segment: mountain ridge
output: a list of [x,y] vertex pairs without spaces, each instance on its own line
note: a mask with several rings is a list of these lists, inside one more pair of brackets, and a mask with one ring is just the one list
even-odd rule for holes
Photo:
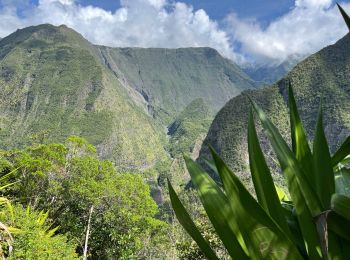
[[[79,135],[96,145],[101,158],[112,159],[117,166],[133,170],[145,170],[168,158],[166,150],[166,128],[186,106],[194,100],[198,93],[206,93],[199,96],[205,100],[212,99],[211,109],[218,109],[213,92],[209,89],[215,86],[218,103],[223,104],[233,96],[245,89],[254,87],[253,81],[246,77],[237,66],[230,63],[212,49],[203,48],[198,55],[197,50],[172,50],[119,49],[93,45],[78,33],[64,25],[57,26],[46,24],[20,29],[0,41],[0,85],[3,91],[0,95],[1,148],[12,148],[28,144],[39,138],[50,142],[54,141],[61,142],[70,135]],[[235,85],[225,76],[221,83],[208,84],[206,79],[216,79],[222,77],[224,69],[232,77],[242,81],[242,85]],[[118,57],[126,59],[125,50],[137,57],[139,62],[118,62]],[[180,52],[182,56],[187,56],[188,60],[181,61],[175,59],[174,52]],[[144,82],[141,89],[137,84],[129,84],[140,81],[139,70]],[[125,69],[137,67],[136,74],[131,74]],[[204,79],[199,79],[202,84],[197,84],[199,71]],[[159,75],[164,76],[160,84],[157,80]],[[171,106],[164,105],[168,99]],[[157,61],[153,58],[158,51]],[[108,52],[116,58],[108,57]],[[176,67],[184,69],[177,72]],[[118,52],[124,52],[118,56]]]
[[[350,34],[348,34],[334,44],[326,47],[302,61],[297,65],[282,79],[273,85],[260,90],[246,91],[230,100],[220,111],[216,116],[212,124],[202,147],[198,161],[205,167],[204,158],[210,158],[208,144],[212,145],[233,170],[249,183],[250,179],[246,135],[248,112],[250,108],[249,96],[265,110],[270,118],[276,125],[285,139],[290,141],[289,130],[288,99],[287,95],[289,82],[292,84],[300,114],[309,139],[312,140],[321,97],[323,96],[323,105],[325,132],[332,152],[343,142],[345,137],[350,134],[350,92],[350,86],[348,78],[350,74],[350,55],[348,51],[350,44]],[[257,121],[259,138],[271,167],[275,169],[273,160],[274,155],[270,146]]]
[[207,47],[167,49],[165,48],[113,48],[102,46],[97,46],[104,57],[105,63],[110,64],[118,64],[118,66],[109,66],[117,77],[126,79],[126,83],[139,93],[144,99],[148,105],[148,111],[153,117],[160,118],[163,123],[167,124],[174,119],[177,114],[196,98],[203,98],[210,103],[210,107],[216,112],[228,101],[230,97],[237,95],[241,91],[248,88],[256,88],[255,83],[236,65],[232,62],[222,57],[216,50]]

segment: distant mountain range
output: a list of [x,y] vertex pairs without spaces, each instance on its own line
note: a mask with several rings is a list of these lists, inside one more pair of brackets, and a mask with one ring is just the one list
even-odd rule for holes
[[[245,91],[240,95],[230,100],[220,111],[216,116],[202,147],[199,161],[204,165],[203,158],[210,158],[209,154],[208,145],[211,144],[231,167],[246,180],[250,180],[248,161],[247,142],[246,138],[247,132],[247,116],[251,105],[248,99],[248,95],[261,106],[276,125],[284,137],[289,140],[289,119],[287,103],[288,82],[292,83],[301,117],[310,140],[313,138],[318,109],[321,101],[323,105],[325,130],[331,150],[334,151],[350,133],[350,54],[349,50],[350,44],[350,33],[336,43],[323,49],[300,63],[282,79],[273,85],[259,90],[251,91]],[[259,133],[262,145],[272,166],[273,164],[273,154],[259,126]]]
[[253,64],[247,65],[242,68],[244,72],[259,84],[264,85],[270,85],[281,79],[297,64],[303,59],[299,57],[290,57],[290,58],[283,62],[278,64]]
[[[99,154],[102,158],[112,159],[120,168],[143,170],[150,168],[167,156],[168,143],[166,135],[170,126],[180,122],[182,128],[178,128],[173,134],[182,146],[179,129],[193,129],[185,127],[189,119],[187,106],[204,108],[203,121],[207,122],[208,114],[213,115],[229,100],[244,90],[257,88],[257,84],[246,75],[237,65],[219,55],[217,51],[207,48],[163,49],[113,48],[93,45],[76,32],[65,26],[56,27],[47,24],[20,29],[0,41],[0,147],[8,149],[25,145],[34,142],[48,141],[61,142],[71,135],[80,135],[97,146]],[[191,140],[184,141],[192,148],[198,136],[189,135]],[[196,133],[203,135],[203,128],[198,129],[194,127]],[[175,152],[177,142],[172,142],[171,148]],[[194,103],[199,97],[202,101]]]

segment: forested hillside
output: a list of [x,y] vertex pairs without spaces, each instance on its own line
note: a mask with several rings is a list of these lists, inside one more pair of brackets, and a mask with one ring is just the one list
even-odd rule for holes
[[[295,92],[296,99],[309,139],[313,138],[319,104],[322,102],[324,115],[325,131],[332,151],[342,143],[350,131],[350,86],[348,76],[350,72],[350,54],[348,50],[350,43],[350,36],[349,34],[333,45],[327,47],[315,54],[310,56],[300,63],[280,81],[273,85],[257,91],[246,91],[229,101],[216,116],[205,140],[200,154],[201,160],[209,156],[208,144],[212,145],[229,165],[246,180],[250,179],[248,173],[248,160],[246,136],[247,136],[248,112],[251,106],[248,96],[261,105],[285,137],[290,140],[288,133],[289,126],[289,120],[287,102],[288,85],[291,84]],[[264,137],[262,144],[272,163],[273,154]],[[259,131],[262,138],[263,133]]]

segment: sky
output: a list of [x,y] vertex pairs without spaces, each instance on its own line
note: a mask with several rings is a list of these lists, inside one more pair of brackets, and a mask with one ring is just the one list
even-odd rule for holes
[[[216,49],[224,56],[241,65],[256,64],[276,65],[288,60],[303,57],[313,53],[330,44],[334,43],[347,33],[347,29],[335,5],[335,1],[329,0],[184,0],[0,0],[0,37],[4,37],[13,32],[17,29],[32,25],[47,23],[58,25],[64,24],[76,30],[93,43],[115,47],[159,47],[168,48],[191,47],[212,47]],[[339,2],[350,14],[350,0],[340,0]]]

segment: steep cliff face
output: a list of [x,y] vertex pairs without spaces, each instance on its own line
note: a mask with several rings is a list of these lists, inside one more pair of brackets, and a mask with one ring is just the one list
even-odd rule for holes
[[171,124],[192,101],[201,96],[211,110],[218,110],[225,102],[245,89],[254,87],[254,83],[234,64],[220,56],[215,50],[207,48],[195,48],[171,50],[165,49],[113,48],[92,45],[79,34],[65,26],[56,27],[46,24],[19,30],[0,41],[0,146],[7,149],[38,141],[63,142],[69,135],[80,135],[97,146],[101,157],[111,159],[120,167],[129,169],[146,170],[167,157],[166,127]]
[[215,113],[231,98],[237,95],[242,91],[251,88],[255,88],[255,83],[236,65],[230,61],[222,57],[216,50],[209,48],[158,49],[128,48],[118,48],[98,47],[105,59],[106,63],[115,74],[120,79],[143,96],[144,100],[147,104],[148,112],[155,118],[166,124],[170,123],[182,110],[194,100],[201,97]]
[[86,138],[91,142],[98,146],[101,157],[113,159],[119,167],[134,168],[146,168],[152,165],[165,154],[159,133],[149,117],[135,103],[131,101],[128,94],[115,77],[103,64],[96,48],[87,41],[79,34],[64,26],[56,27],[49,25],[41,25],[20,30],[0,41],[0,117],[1,137],[0,144],[4,149],[26,144],[32,141],[33,137],[43,138],[49,141],[62,141],[70,135],[78,135]]
[[[326,134],[332,151],[342,143],[346,136],[350,134],[350,55],[349,51],[350,41],[350,34],[346,36],[335,44],[327,47],[298,64],[287,76],[272,86],[256,91],[247,91],[229,101],[217,115],[212,124],[202,147],[199,161],[203,163],[203,158],[209,157],[208,145],[211,144],[220,154],[229,165],[244,178],[249,179],[248,170],[248,158],[246,137],[247,133],[247,118],[250,106],[247,96],[249,96],[262,106],[272,120],[278,127],[285,138],[289,140],[289,119],[287,103],[288,99],[288,81],[293,86],[300,113],[310,141],[314,133],[317,112],[323,95],[324,121]],[[259,132],[262,144],[271,163],[273,154],[260,128]]]

